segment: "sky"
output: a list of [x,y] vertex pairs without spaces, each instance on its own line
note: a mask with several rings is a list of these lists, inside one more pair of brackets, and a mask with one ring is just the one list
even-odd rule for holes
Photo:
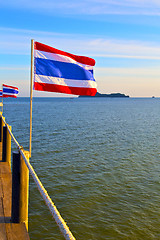
[[[19,87],[20,90],[19,97],[28,97],[30,93],[31,39],[74,54],[87,56],[95,59],[94,75],[97,83],[97,90],[101,93],[123,93],[132,97],[160,97],[160,0],[83,0],[79,1],[75,0],[26,0],[8,0],[4,1],[0,0],[0,84],[6,84]],[[63,97],[68,95],[53,93],[34,91],[34,96],[45,97]]]

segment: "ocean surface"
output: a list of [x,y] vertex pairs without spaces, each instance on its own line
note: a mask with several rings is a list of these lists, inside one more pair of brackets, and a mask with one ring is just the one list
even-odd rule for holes
[[[32,156],[30,161],[40,179],[77,240],[146,240],[160,239],[160,99],[134,98],[119,99],[107,98],[34,98],[33,103],[33,121]],[[35,185],[30,175],[29,228],[30,238],[34,240],[64,239]],[[18,99],[4,99],[4,115],[7,121],[12,127],[13,133],[20,144],[27,150],[29,145],[29,98],[18,98]],[[15,148],[14,142],[12,143],[13,151]]]

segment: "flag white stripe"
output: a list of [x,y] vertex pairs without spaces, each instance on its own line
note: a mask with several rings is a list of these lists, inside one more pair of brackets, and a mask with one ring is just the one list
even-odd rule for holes
[[95,81],[89,81],[91,80],[86,81],[82,80],[73,80],[61,78],[53,77],[48,76],[40,75],[35,74],[35,79],[34,81],[36,82],[50,84],[54,84],[59,85],[72,87],[89,88],[97,88],[97,85]]
[[19,94],[17,93],[3,93],[3,95],[11,95],[11,96],[15,95],[15,96]]
[[72,63],[80,66],[87,70],[93,70],[93,66],[88,65],[80,63],[67,56],[58,54],[56,53],[52,53],[36,50],[35,51],[34,55],[36,58],[40,58],[50,60],[59,61],[61,62]]

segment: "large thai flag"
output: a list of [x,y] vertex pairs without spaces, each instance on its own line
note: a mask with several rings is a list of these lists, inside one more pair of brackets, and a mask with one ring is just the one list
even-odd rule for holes
[[79,56],[56,49],[38,42],[34,42],[34,90],[65,93],[69,94],[82,95],[87,95],[94,96],[97,91],[97,85],[93,76],[93,67],[95,64],[95,60],[91,58],[83,56]]
[[2,96],[4,97],[8,97],[17,98],[18,92],[19,94],[19,89],[16,87],[11,86],[3,84],[2,87],[3,85]]
[[0,90],[0,97],[2,97],[2,90]]

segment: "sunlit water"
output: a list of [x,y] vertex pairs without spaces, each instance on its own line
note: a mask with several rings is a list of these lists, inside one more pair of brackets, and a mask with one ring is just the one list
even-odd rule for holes
[[[33,100],[33,130],[32,153],[31,162],[35,170],[61,214],[67,223],[74,236],[79,240],[128,239],[138,240],[145,239],[145,240],[160,239],[160,118],[160,99],[139,99],[79,98],[76,99],[52,98],[45,99],[39,98]],[[29,225],[30,239],[54,239],[59,240],[63,238],[47,207],[44,203],[33,181],[30,176]],[[21,145],[28,151],[29,133],[29,99],[5,99],[4,104],[4,114],[8,123],[12,126],[13,132]]]

